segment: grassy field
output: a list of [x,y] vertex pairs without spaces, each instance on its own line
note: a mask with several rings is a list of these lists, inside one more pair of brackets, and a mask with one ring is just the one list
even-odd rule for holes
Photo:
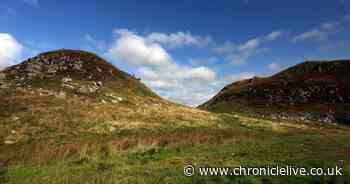
[[[80,95],[61,87],[61,82],[54,81],[43,83],[31,81],[33,88],[19,86],[0,90],[0,183],[9,184],[71,184],[154,183],[246,183],[258,184],[279,183],[343,184],[350,183],[350,127],[336,125],[323,125],[315,123],[304,124],[288,122],[279,122],[249,117],[234,113],[228,114],[212,113],[175,104],[141,91],[135,91],[119,83],[104,83],[104,87],[99,93],[92,95]],[[293,177],[243,176],[201,176],[197,171],[193,177],[186,177],[183,172],[184,166],[189,163],[196,167],[235,167],[239,166],[260,167],[276,165],[282,166],[295,165],[301,167],[344,167],[344,177],[327,176],[317,177],[297,176]]]
[[[217,125],[213,126],[192,127],[188,126],[178,127],[140,128],[126,129],[109,134],[99,134],[87,133],[83,136],[61,138],[55,137],[44,140],[2,146],[1,153],[6,152],[13,155],[7,159],[6,167],[2,167],[0,174],[1,183],[13,184],[38,183],[89,183],[93,184],[102,183],[255,183],[326,183],[350,183],[350,148],[349,144],[350,136],[348,127],[294,124],[249,118],[243,116],[223,114],[218,114]],[[198,173],[191,177],[184,176],[183,171],[184,165],[189,162],[198,167],[233,167],[242,165],[254,167],[270,165],[277,165],[281,166],[294,165],[307,168],[316,167],[332,167],[336,165],[344,167],[344,177],[308,177],[304,176],[292,177],[285,176],[281,177],[227,176],[199,176]]]

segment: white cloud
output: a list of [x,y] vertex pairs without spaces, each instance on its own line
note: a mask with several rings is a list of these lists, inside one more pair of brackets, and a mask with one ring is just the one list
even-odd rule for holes
[[208,97],[215,93],[216,86],[210,85],[218,79],[216,73],[212,70],[204,66],[193,67],[185,65],[181,65],[177,64],[168,52],[157,42],[150,42],[146,37],[126,29],[117,29],[113,31],[116,35],[116,39],[107,52],[107,56],[116,61],[125,62],[130,65],[134,66],[144,82],[162,96],[180,103],[191,105],[197,105],[209,99]]
[[231,61],[230,62],[231,64],[240,65],[245,64],[249,58],[250,57],[255,54],[255,51],[257,50],[251,49],[250,50],[246,50],[244,51],[231,54],[226,57],[226,58]]
[[150,43],[146,42],[145,38],[138,35],[128,30],[124,29],[115,29],[114,32],[118,38],[114,43],[110,49],[109,47],[108,54],[109,56],[115,59],[121,60],[129,63],[135,66],[145,66],[154,68],[163,66],[167,67],[173,63],[172,59],[168,53],[159,44],[155,43]]
[[344,15],[344,19],[348,21],[350,21],[350,14],[349,14],[345,16]]
[[146,36],[146,41],[152,43],[158,43],[168,48],[177,48],[183,46],[191,46],[202,47],[208,45],[212,40],[209,36],[205,37],[197,36],[193,35],[189,32],[180,32],[167,34],[163,33],[155,32]]
[[216,73],[210,69],[206,67],[202,66],[201,67],[193,68],[189,68],[188,71],[189,76],[188,77],[189,79],[201,81],[213,81],[216,77]]
[[23,47],[12,35],[5,33],[0,33],[0,69],[2,69],[5,67],[12,65],[16,63],[16,61],[21,54],[22,53]]
[[93,37],[89,34],[86,34],[83,39],[89,44],[88,46],[89,48],[93,48],[93,50],[102,51],[104,51],[107,47],[107,46],[106,42],[102,40],[98,40]]
[[337,32],[337,29],[340,23],[335,21],[333,22],[326,22],[322,24],[317,28],[307,31],[296,36],[292,38],[292,41],[294,42],[309,41],[307,40],[316,41],[325,41],[328,39],[329,35],[334,33]]
[[274,71],[279,71],[283,68],[282,67],[279,63],[275,62],[273,62],[269,64],[268,63],[267,67],[269,70]]
[[235,44],[229,41],[227,41],[222,45],[215,48],[213,50],[219,54],[226,54],[226,60],[230,60],[230,63],[238,65],[245,64],[248,59],[252,56],[254,55],[268,50],[268,48],[262,48],[261,46],[266,43],[274,41],[280,38],[284,35],[285,31],[281,30],[276,30],[262,37],[259,37],[251,39],[241,44]]
[[16,12],[13,8],[7,7],[9,6],[0,5],[0,18],[3,17],[8,17],[8,16],[16,14]]
[[[159,39],[149,39],[149,35],[141,35],[135,32],[125,29],[114,29],[115,39],[109,48],[106,55],[114,61],[123,62],[134,67],[137,75],[141,77],[142,81],[164,98],[187,105],[194,106],[201,104],[208,100],[216,94],[224,86],[237,80],[249,78],[255,75],[245,72],[238,74],[226,76],[218,76],[216,72],[205,66],[203,62],[213,62],[218,59],[214,57],[204,58],[198,60],[190,59],[188,65],[184,64],[178,64],[162,45],[169,42],[163,41],[163,44],[159,43]],[[235,48],[235,50],[241,50],[247,52],[247,50],[259,50],[258,46],[265,41],[257,40],[251,40]]]
[[273,41],[279,38],[285,34],[285,31],[281,30],[276,30],[278,31],[274,31],[267,35],[265,38],[267,41]]
[[173,101],[192,106],[200,104],[209,99],[206,97],[214,94],[216,89],[213,85],[218,79],[215,72],[208,68],[203,66],[194,68],[187,66],[180,66],[176,64],[172,64],[172,65],[164,69],[163,67],[154,69],[150,68],[140,68],[139,73],[141,76],[143,81],[160,95]]
[[292,39],[293,42],[312,41],[316,41],[320,42],[321,41],[325,42],[330,40],[328,39],[331,35],[336,33],[340,31],[341,26],[346,22],[344,21],[350,21],[350,14],[343,16],[342,18],[335,21],[333,21],[325,22],[315,28],[295,36]]
[[218,77],[214,80],[209,83],[208,82],[202,83],[193,82],[193,81],[185,83],[184,84],[186,87],[178,89],[179,85],[174,85],[175,89],[179,90],[173,90],[165,89],[159,93],[171,100],[184,104],[192,106],[196,106],[205,102],[210,99],[215,95],[225,86],[239,80],[250,78],[254,76],[254,74],[249,72],[242,72],[242,73],[224,76],[222,77]]
[[224,54],[234,52],[237,48],[238,46],[230,41],[226,41],[225,43],[214,48],[214,51],[218,53],[219,54]]
[[303,33],[294,37],[293,40],[295,42],[310,40],[314,40],[321,41],[326,39],[328,34],[327,33],[317,29],[316,29],[306,32]]
[[191,58],[189,61],[190,64],[195,66],[207,64],[212,64],[218,61],[218,58],[214,57],[211,57],[207,58]]
[[259,38],[255,38],[255,39],[248,40],[247,42],[238,47],[238,51],[244,51],[255,50],[258,46],[259,48],[259,46],[261,42]]
[[40,5],[39,4],[39,0],[22,0],[23,2],[35,7],[39,7]]
[[339,25],[339,22],[326,22],[321,25],[321,29],[325,30],[326,31],[336,31],[336,29]]
[[331,52],[338,51],[348,51],[350,48],[350,42],[346,40],[340,40],[342,41],[338,41],[328,42],[320,46],[319,49],[321,51]]
[[217,81],[217,85],[220,86],[225,86],[232,83],[240,80],[247,79],[251,78],[255,76],[255,74],[251,72],[241,72],[243,73],[234,74],[223,77],[220,81]]
[[27,39],[29,40],[25,40],[24,43],[23,42],[25,48],[24,48],[22,56],[24,56],[23,57],[19,59],[23,59],[23,60],[28,57],[32,57],[39,54],[43,52],[48,52],[46,51],[58,49],[59,48],[49,42],[43,41],[39,41],[31,39]]

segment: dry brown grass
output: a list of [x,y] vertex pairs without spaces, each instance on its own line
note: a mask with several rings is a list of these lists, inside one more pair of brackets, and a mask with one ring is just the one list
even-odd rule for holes
[[298,123],[285,121],[275,120],[270,120],[251,117],[244,116],[240,115],[235,115],[239,120],[241,124],[245,125],[245,126],[265,128],[271,129],[277,132],[289,132],[294,129],[298,130],[311,132],[323,134],[340,134],[344,133],[346,134],[350,131],[350,127],[338,125],[337,124],[329,125],[325,125],[321,123],[315,123],[317,122],[309,123]]
[[249,127],[254,129],[258,128],[267,129],[282,133],[297,129],[303,131],[329,133],[340,133],[345,131],[337,128],[323,129],[316,126],[283,122],[277,122],[236,115],[231,121],[237,120],[233,127],[229,127],[221,122],[221,115],[174,104],[158,98],[137,96],[118,93],[114,95],[122,97],[123,101],[117,104],[110,103],[102,104],[99,96],[94,98],[72,94],[68,94],[66,99],[45,96],[39,97],[34,94],[19,94],[0,99],[1,102],[8,101],[17,106],[13,111],[9,112],[10,116],[0,116],[0,144],[4,142],[10,135],[15,137],[17,143],[10,145],[0,145],[0,164],[10,164],[14,162],[23,162],[30,161],[36,163],[44,163],[54,160],[63,159],[67,157],[76,156],[82,157],[103,151],[110,154],[124,152],[164,148],[179,148],[190,147],[200,144],[216,145],[227,144],[234,144],[243,140],[251,140],[258,139],[253,131],[241,131],[240,126]]
[[77,155],[89,155],[101,152],[101,150],[106,149],[108,153],[124,152],[163,148],[182,148],[189,147],[200,144],[218,145],[225,144],[234,144],[243,140],[249,140],[257,138],[253,133],[246,132],[242,132],[238,130],[230,129],[214,129],[209,131],[204,130],[183,132],[155,133],[146,133],[142,135],[132,135],[120,138],[95,140],[78,141],[70,143],[57,144],[54,140],[39,141],[31,144],[24,144],[6,145],[0,146],[0,153],[8,152],[8,154],[0,154],[0,159],[4,165],[4,163],[8,164],[12,162],[24,162],[29,161],[37,163],[43,163],[54,160],[58,160]]

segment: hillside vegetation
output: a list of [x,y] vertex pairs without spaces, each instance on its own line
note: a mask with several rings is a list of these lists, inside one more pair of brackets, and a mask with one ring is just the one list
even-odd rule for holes
[[[286,121],[273,121],[250,117],[240,113],[213,113],[176,104],[163,99],[154,93],[138,79],[114,67],[98,56],[87,52],[70,50],[59,50],[42,54],[0,72],[0,183],[13,184],[81,183],[94,184],[137,183],[251,183],[255,184],[270,183],[328,183],[349,183],[350,166],[349,127],[335,124],[323,124],[315,122],[305,124]],[[236,167],[241,165],[254,167],[270,165],[297,165],[301,167],[333,167],[337,165],[343,167],[345,176],[339,177],[328,176],[316,177],[306,176],[288,177],[248,176],[236,177],[212,176],[202,177],[197,173],[190,178],[183,175],[183,166],[191,162],[196,167],[212,166],[217,167]]]
[[309,122],[316,121],[326,123],[332,123],[340,121],[350,124],[350,60],[339,60],[337,61],[307,62],[296,65],[270,77],[262,78],[255,77],[251,79],[235,82],[222,89],[217,95],[207,102],[200,106],[199,108],[217,112],[239,112],[248,114],[252,116],[268,118],[280,120],[287,120],[301,122]]

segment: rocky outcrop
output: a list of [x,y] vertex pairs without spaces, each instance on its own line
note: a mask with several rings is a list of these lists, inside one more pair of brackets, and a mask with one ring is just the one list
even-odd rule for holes
[[[247,96],[253,98],[257,98],[266,99],[266,104],[267,106],[276,104],[280,103],[287,104],[293,106],[298,104],[302,104],[316,102],[330,103],[334,104],[341,103],[350,103],[350,97],[343,93],[345,92],[341,90],[341,86],[337,86],[335,81],[331,82],[323,81],[325,82],[312,82],[306,81],[302,86],[296,86],[288,82],[284,83],[286,84],[280,83],[275,84],[269,88],[259,88],[249,87],[247,91],[244,91],[243,96]],[[279,88],[280,85],[284,88]]]
[[6,74],[5,73],[1,73],[0,71],[0,89],[5,89],[9,87],[7,83],[6,82]]
[[1,73],[0,71],[0,81],[2,81],[6,79],[6,74],[5,73]]
[[78,88],[77,92],[83,94],[89,94],[96,93],[100,88],[101,86],[102,88],[102,83],[98,82],[92,82],[92,84],[83,85]]
[[[4,73],[11,79],[18,77],[26,79],[31,79],[36,77],[41,79],[46,78],[50,78],[59,76],[66,77],[71,73],[73,78],[85,80],[103,81],[108,80],[115,80],[119,78],[123,79],[134,80],[138,80],[131,75],[119,70],[107,62],[103,59],[94,54],[82,51],[74,50],[67,50],[63,49],[61,50],[44,53],[29,59],[18,65],[5,69]],[[4,76],[0,76],[0,79]]]
[[18,65],[12,66],[0,72],[0,92],[7,93],[24,95],[35,98],[38,97],[44,99],[48,97],[64,100],[70,99],[78,97],[88,101],[92,101],[96,104],[116,104],[129,101],[124,97],[131,94],[135,96],[144,96],[160,98],[137,79],[113,66],[103,59],[91,53],[82,51],[72,50],[56,50],[58,51],[47,52],[26,60]]
[[227,109],[220,107],[220,110],[228,112],[232,110],[240,111],[240,108],[233,109],[236,103],[242,105],[242,109],[247,108],[245,112],[255,116],[263,116],[275,119],[298,121],[316,121],[328,123],[332,122],[336,122],[337,117],[343,116],[347,117],[350,116],[350,61],[326,61],[322,62],[306,62],[295,66],[270,77],[264,78],[255,77],[250,79],[233,83],[227,86],[217,94],[214,98],[200,106],[200,108],[217,111],[219,104],[227,104]]

